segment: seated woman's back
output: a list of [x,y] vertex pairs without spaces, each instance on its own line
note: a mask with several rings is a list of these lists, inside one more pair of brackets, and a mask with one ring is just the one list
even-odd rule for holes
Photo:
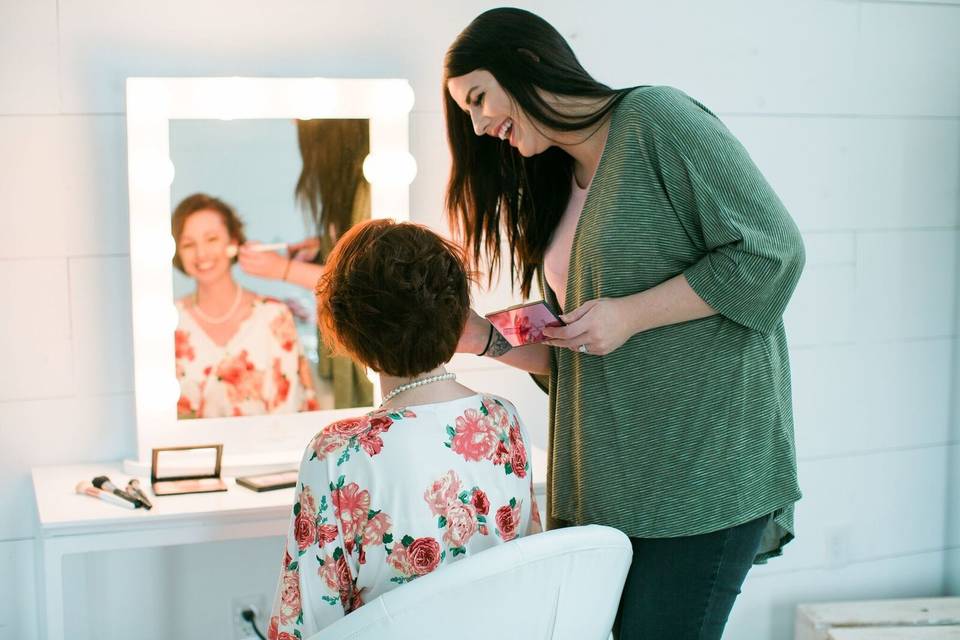
[[422,226],[376,219],[351,228],[332,252],[318,287],[318,319],[331,345],[379,373],[385,400],[375,412],[330,424],[311,441],[303,456],[269,637],[285,639],[310,636],[365,603],[412,580],[491,547],[540,530],[539,516],[533,495],[528,441],[516,409],[506,399],[478,393],[456,382],[444,365],[453,355],[469,311],[469,287],[463,260],[457,249]]
[[513,406],[502,398],[479,394],[458,399],[400,409],[375,411],[365,416],[334,422],[313,439],[302,460],[293,520],[285,554],[281,587],[271,624],[279,633],[297,630],[305,637],[382,594],[433,570],[491,547],[540,530],[539,517],[533,494],[525,431]]

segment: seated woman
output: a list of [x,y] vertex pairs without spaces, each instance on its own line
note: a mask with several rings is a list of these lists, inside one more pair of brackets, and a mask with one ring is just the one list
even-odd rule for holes
[[380,595],[442,566],[540,529],[524,428],[513,404],[502,398],[479,393],[459,384],[443,366],[453,355],[469,310],[468,279],[458,250],[425,228],[409,223],[375,220],[355,225],[334,248],[317,288],[319,318],[324,334],[336,349],[379,372],[384,401],[372,413],[331,423],[312,440],[303,456],[278,590],[270,623],[270,638],[305,638]]
[[195,292],[176,301],[179,319],[175,335],[176,370],[181,392],[178,407],[178,418],[203,418],[293,412],[317,408],[309,368],[301,347],[291,311],[285,304],[245,290],[234,281],[231,270],[238,246],[244,242],[243,225],[231,207],[217,198],[199,193],[184,198],[172,215],[172,231],[176,244],[175,267],[196,281]]

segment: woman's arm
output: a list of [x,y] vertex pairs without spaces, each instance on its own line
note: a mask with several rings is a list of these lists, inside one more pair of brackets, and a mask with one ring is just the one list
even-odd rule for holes
[[589,301],[570,313],[560,317],[568,323],[566,327],[546,328],[543,333],[551,338],[549,345],[577,350],[580,345],[586,345],[590,354],[604,355],[615,350],[635,334],[660,327],[700,319],[714,315],[718,312],[708,305],[690,286],[682,273],[662,283],[642,292],[618,298],[602,298]]
[[[491,336],[491,323],[471,310],[461,338],[457,346],[457,352],[479,354],[486,348],[485,356],[490,357],[526,372],[545,375],[550,373],[549,347],[543,343],[514,348],[494,329]],[[489,339],[490,345],[486,347]]]
[[267,279],[286,281],[297,285],[312,292],[323,273],[323,266],[308,262],[289,259],[274,252],[264,251],[253,251],[248,248],[240,247],[238,254],[238,261],[242,270],[250,275]]

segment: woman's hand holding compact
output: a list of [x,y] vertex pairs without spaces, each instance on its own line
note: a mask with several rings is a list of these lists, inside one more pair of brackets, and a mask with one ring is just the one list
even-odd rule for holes
[[542,332],[550,339],[546,344],[551,346],[565,348],[591,355],[605,355],[614,351],[625,343],[634,333],[633,329],[629,321],[630,317],[625,298],[599,298],[587,302],[569,313],[559,316],[567,325],[562,327],[545,327]]

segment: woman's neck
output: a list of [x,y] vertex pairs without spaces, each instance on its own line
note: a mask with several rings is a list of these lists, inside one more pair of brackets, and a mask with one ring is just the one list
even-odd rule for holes
[[[440,402],[473,395],[473,391],[452,379],[448,379],[406,389],[383,403],[383,406],[394,407],[410,406],[435,402]],[[383,373],[379,374],[382,397],[386,398],[389,394],[404,385],[433,377],[447,374],[446,366],[442,365],[429,371],[421,373],[411,377],[403,377],[391,376]]]
[[222,277],[212,282],[202,283],[198,282],[194,302],[198,306],[204,311],[212,315],[225,312],[234,304],[237,294],[238,286],[228,272]]
[[610,117],[608,116],[597,126],[584,131],[565,132],[558,135],[558,146],[569,154],[574,160],[574,176],[580,188],[587,188],[590,184],[600,162],[607,138],[610,126]]

